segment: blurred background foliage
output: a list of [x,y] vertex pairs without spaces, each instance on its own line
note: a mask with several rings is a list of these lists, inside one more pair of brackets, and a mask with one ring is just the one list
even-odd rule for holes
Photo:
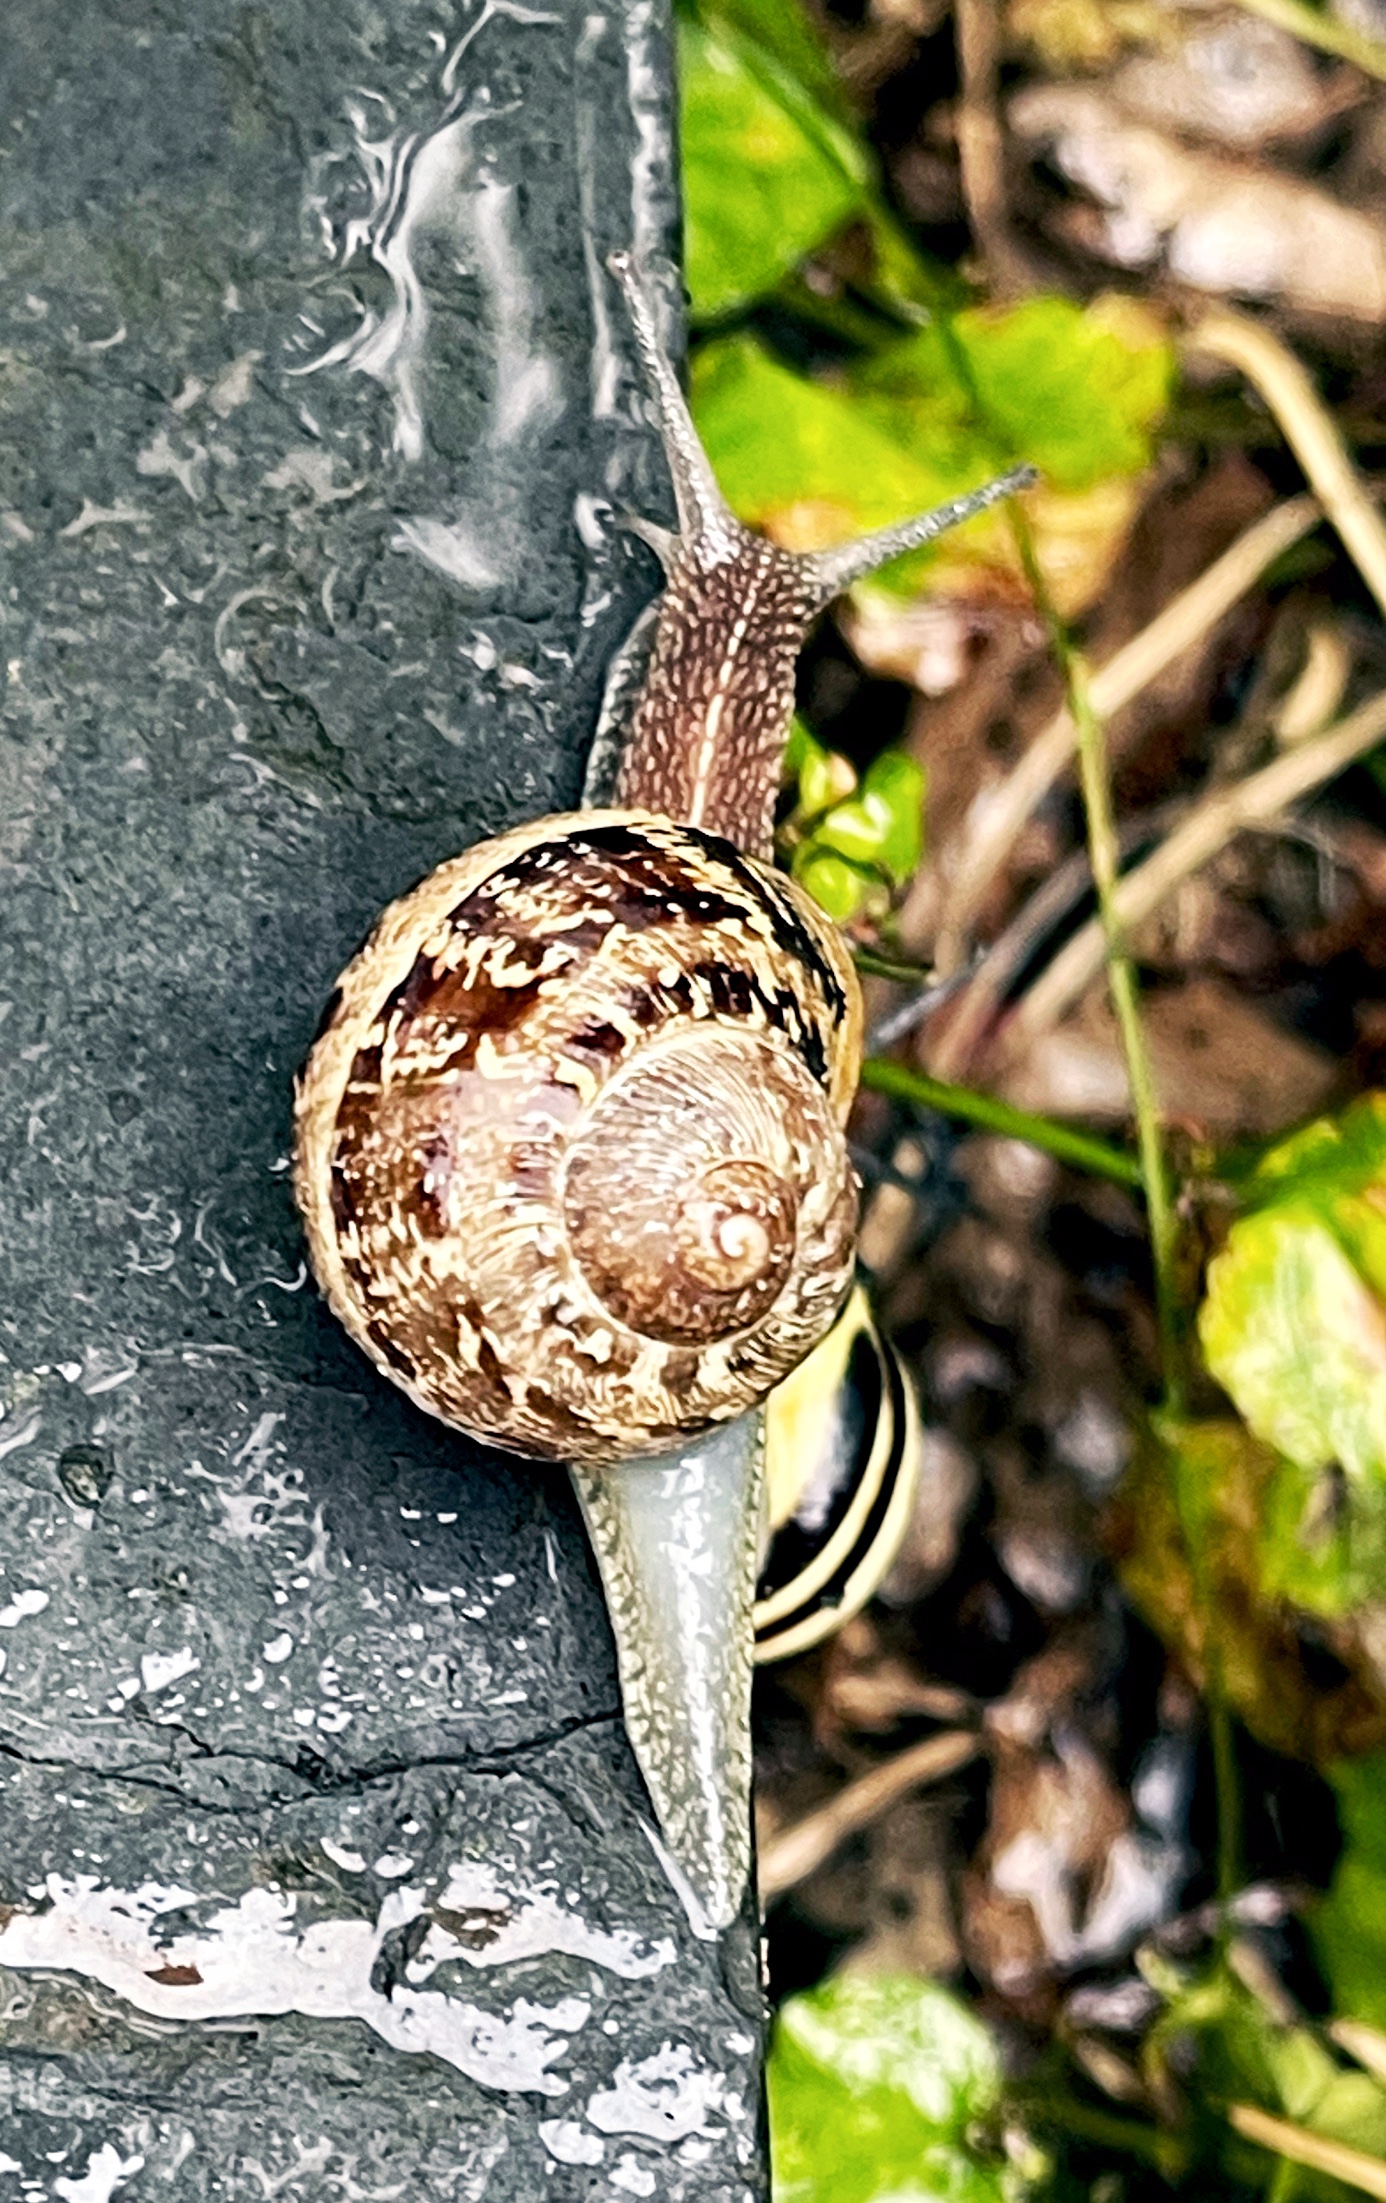
[[[960,0],[679,0],[691,402],[736,512],[786,546],[811,549],[904,517],[1028,460],[1040,485],[859,588],[808,662],[780,817],[783,861],[851,932],[873,981],[878,1046],[897,1058],[861,1111],[868,1267],[925,1394],[925,1499],[879,1610],[762,1694],[759,1743],[777,2028],[770,2080],[776,2196],[790,2203],[915,2203],[1044,2195],[1386,2196],[1386,1093],[1382,671],[1386,544],[1363,468],[1386,443],[1386,11],[1374,0]],[[901,1766],[944,1728],[977,1772],[923,1826]],[[898,992],[935,962],[965,992],[941,1039]],[[777,1846],[832,1827],[793,1879]],[[1088,1126],[1095,1178],[1072,1172],[1071,1124]],[[1060,790],[1078,746],[1087,817]],[[1010,820],[988,862],[986,802]],[[1319,528],[1297,462],[1338,530]]]

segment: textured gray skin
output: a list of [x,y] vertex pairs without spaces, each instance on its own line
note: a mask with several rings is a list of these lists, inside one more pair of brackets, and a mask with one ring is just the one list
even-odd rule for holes
[[[577,796],[607,657],[656,581],[652,562],[574,500],[602,496],[668,517],[662,464],[641,416],[619,304],[591,275],[610,246],[667,252],[673,239],[667,24],[643,0],[503,9],[284,0],[274,10],[119,0],[102,8],[10,0],[0,163],[7,359],[0,385],[0,501],[7,700],[0,749],[0,1652],[0,2198],[581,2198],[640,2195],[734,2203],[766,2193],[757,2108],[761,2013],[751,1921],[714,1944],[696,1939],[644,1833],[650,1810],[624,1738],[603,1604],[565,1477],[514,1468],[428,1424],[355,1354],[307,1283],[286,1175],[291,1081],[333,977],[383,904],[460,845]],[[357,143],[415,133],[404,224],[342,264],[348,225],[373,205]]]

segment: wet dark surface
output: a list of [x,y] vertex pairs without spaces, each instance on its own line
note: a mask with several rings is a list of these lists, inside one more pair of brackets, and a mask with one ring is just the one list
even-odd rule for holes
[[337,972],[384,903],[475,837],[576,799],[606,658],[654,584],[648,555],[614,536],[603,499],[663,510],[661,464],[640,418],[619,304],[593,274],[612,245],[667,251],[674,229],[663,9],[309,6],[19,5],[9,11],[2,163],[7,366],[0,392],[0,511],[7,690],[0,763],[0,1401],[0,2195],[489,2199],[644,2194],[734,2203],[764,2193],[756,2108],[760,2005],[750,1931],[717,1948],[694,1939],[643,1830],[650,1812],[625,1742],[602,1603],[565,1480],[484,1457],[415,1414],[354,1352],[309,1285],[287,1179],[292,1081]]

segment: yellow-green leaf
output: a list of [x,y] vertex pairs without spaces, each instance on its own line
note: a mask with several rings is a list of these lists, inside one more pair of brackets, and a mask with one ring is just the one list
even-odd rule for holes
[[1386,1490],[1386,1094],[1358,1102],[1340,1121],[1324,1119],[1275,1150],[1261,1165],[1247,1190],[1253,1209],[1233,1226],[1225,1249],[1210,1266],[1199,1330],[1208,1364],[1257,1435],[1308,1472],[1339,1466],[1351,1482]]
[[1245,1188],[1249,1211],[1232,1227],[1225,1249],[1211,1264],[1198,1328],[1207,1364],[1258,1438],[1275,1449],[1285,1465],[1268,1489],[1261,1550],[1268,1584],[1324,1611],[1337,1612],[1379,1588],[1386,1565],[1386,1095],[1372,1095],[1336,1119],[1323,1119],[1274,1149]]
[[910,435],[994,469],[1015,459],[1029,459],[1058,488],[1080,490],[1111,476],[1135,473],[1150,461],[1150,438],[1167,405],[1172,377],[1172,351],[1152,316],[1124,299],[1101,299],[1084,309],[1063,298],[1041,296],[1008,308],[974,307],[890,347],[860,369],[854,381],[880,425],[898,435]]
[[725,493],[740,517],[797,549],[819,548],[926,509],[985,477],[989,462],[975,450],[970,470],[955,452],[900,441],[842,386],[800,377],[774,359],[752,338],[741,334],[704,345],[693,360],[691,391],[694,414]]

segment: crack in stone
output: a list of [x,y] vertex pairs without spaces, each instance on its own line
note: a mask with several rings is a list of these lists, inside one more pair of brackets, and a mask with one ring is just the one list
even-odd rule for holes
[[[463,1774],[501,1777],[530,1769],[528,1764],[576,1735],[608,1729],[620,1721],[618,1710],[572,1717],[544,1733],[505,1750],[441,1752],[367,1762],[336,1773],[321,1762],[314,1768],[265,1752],[209,1744],[179,1723],[164,1726],[187,1739],[195,1754],[192,1766],[228,1761],[275,1770],[294,1778],[301,1796],[327,1796],[359,1791],[427,1769],[454,1769]],[[88,1776],[99,1782],[123,1782],[168,1794],[209,1813],[244,1813],[245,1799],[222,1804],[191,1795],[174,1780],[178,1766],[140,1761],[127,1766],[89,1765],[77,1760],[29,1752],[15,1744],[0,1741],[0,1758],[68,1777]]]

